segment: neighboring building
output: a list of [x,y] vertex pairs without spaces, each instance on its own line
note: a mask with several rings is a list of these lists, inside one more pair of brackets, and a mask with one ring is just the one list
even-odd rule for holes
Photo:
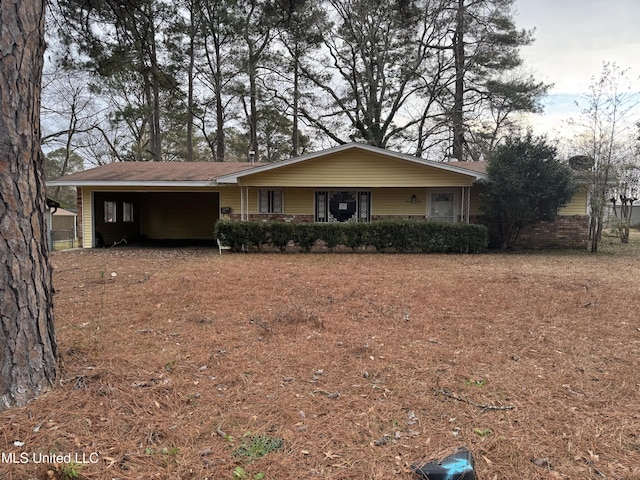
[[[362,144],[352,143],[270,164],[198,162],[194,163],[125,162],[113,163],[65,176],[46,184],[50,186],[75,186],[78,190],[78,209],[81,226],[81,245],[86,248],[112,244],[121,240],[134,241],[141,239],[164,240],[213,240],[214,224],[221,218],[243,221],[272,219],[295,222],[370,221],[386,218],[425,219],[434,221],[478,223],[481,215],[478,180],[486,178],[484,162],[435,162]],[[562,211],[557,222],[541,225],[523,234],[523,241],[533,247],[557,247],[586,248],[588,238],[587,192],[583,188]]]
[[79,246],[78,241],[76,224],[77,220],[77,214],[68,210],[60,208],[52,215],[52,222],[51,235],[52,245],[50,245],[53,250],[60,250],[74,248]]
[[[622,206],[618,204],[614,209],[614,205],[608,205],[605,209],[605,217],[610,224],[615,224],[624,220],[622,213]],[[629,215],[630,225],[632,227],[636,227],[640,226],[640,205],[637,204],[627,207],[630,211]]]
[[73,248],[78,246],[77,227],[77,214],[73,212],[61,208],[59,203],[51,199],[47,198],[47,204],[48,210],[45,218],[46,220],[48,241],[50,250],[59,250]]

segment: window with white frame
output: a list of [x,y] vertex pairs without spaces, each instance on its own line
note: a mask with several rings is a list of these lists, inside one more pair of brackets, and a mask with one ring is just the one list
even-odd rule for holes
[[115,223],[117,220],[117,202],[113,201],[104,201],[104,223]]
[[123,211],[122,216],[123,222],[132,222],[134,221],[133,212],[133,203],[131,202],[123,202]]
[[265,213],[270,214],[283,213],[283,190],[261,189],[259,191],[259,213]]

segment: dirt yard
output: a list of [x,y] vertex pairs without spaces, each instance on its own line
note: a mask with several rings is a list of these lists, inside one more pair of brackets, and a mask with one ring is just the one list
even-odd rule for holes
[[411,479],[411,468],[464,447],[473,451],[478,479],[640,479],[640,240],[626,248],[614,247],[610,238],[599,255],[575,252],[462,255],[340,254],[218,254],[217,250],[117,248],[53,253],[57,334],[62,369],[57,387],[24,408],[0,412],[0,480],[58,479]]

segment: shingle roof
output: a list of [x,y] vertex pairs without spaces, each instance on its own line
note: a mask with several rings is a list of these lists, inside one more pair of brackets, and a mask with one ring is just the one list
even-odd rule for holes
[[46,183],[50,185],[58,185],[62,182],[68,185],[86,185],[96,182],[102,183],[143,182],[209,182],[214,183],[216,178],[225,175],[237,173],[263,164],[258,163],[238,162],[114,162],[83,171],[70,174]]
[[62,209],[63,208],[59,208],[52,214],[55,216],[77,216],[77,214],[68,210]]

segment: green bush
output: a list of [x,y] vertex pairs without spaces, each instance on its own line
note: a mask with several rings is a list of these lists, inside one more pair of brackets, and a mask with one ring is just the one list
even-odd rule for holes
[[415,252],[436,252],[477,253],[486,251],[488,243],[488,232],[486,226],[457,223],[448,223],[408,220],[384,220],[367,223],[290,223],[273,221],[263,222],[238,222],[223,220],[216,223],[215,235],[235,252],[245,248],[253,248],[261,249],[264,244],[284,251],[291,242],[305,252],[310,251],[317,241],[324,241],[331,252],[338,245],[354,249],[372,246],[378,251]]
[[321,236],[318,227],[321,224],[292,224],[292,236],[291,240],[305,252],[309,252],[316,242]]
[[293,224],[289,223],[273,221],[262,222],[262,224],[266,234],[265,243],[267,243],[284,251],[290,240],[293,240]]

